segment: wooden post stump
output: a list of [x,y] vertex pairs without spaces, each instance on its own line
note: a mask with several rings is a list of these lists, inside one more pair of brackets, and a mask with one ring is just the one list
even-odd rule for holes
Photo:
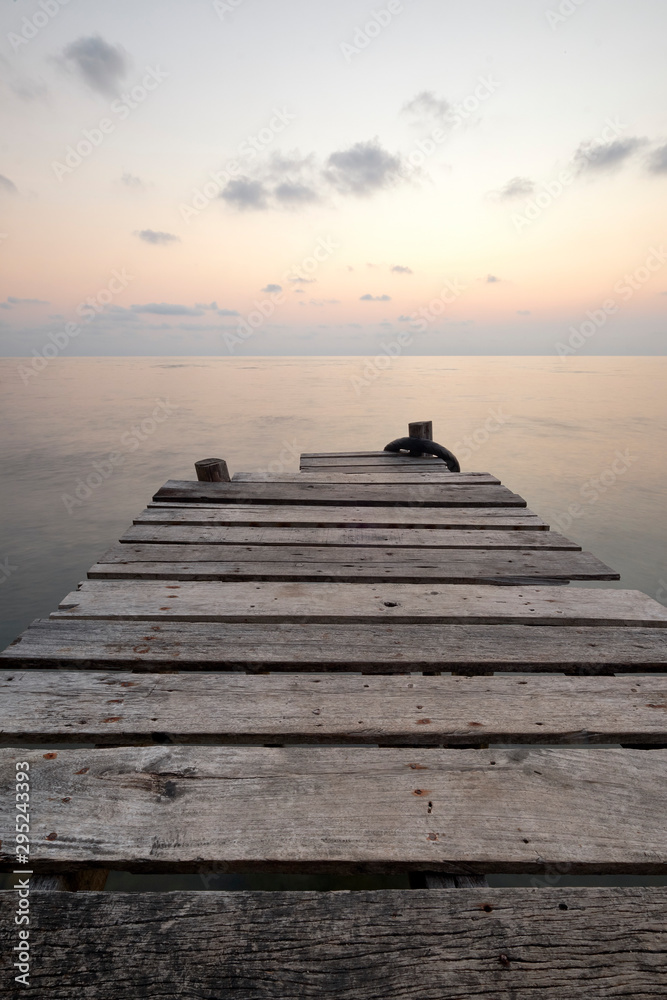
[[209,482],[230,482],[231,480],[227,466],[226,461],[218,458],[209,458],[195,462],[195,468],[197,475],[198,481]]
[[417,422],[410,422],[408,426],[409,432],[409,436],[419,439],[433,441],[433,430],[432,421],[419,421]]

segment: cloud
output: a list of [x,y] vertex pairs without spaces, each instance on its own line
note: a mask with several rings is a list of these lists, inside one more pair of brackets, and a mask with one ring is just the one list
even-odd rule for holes
[[69,44],[63,51],[63,61],[76,72],[90,88],[107,97],[117,96],[119,85],[129,70],[129,58],[123,47],[110,45],[99,34],[80,38]]
[[486,283],[497,283],[501,281],[503,279],[498,278],[498,277],[491,274],[488,274],[485,280]]
[[361,296],[359,301],[367,301],[382,302],[391,301],[391,296],[384,294],[380,296],[374,296],[369,293]]
[[181,242],[180,238],[176,235],[160,231],[154,231],[150,229],[139,231],[134,231],[133,234],[143,241],[153,245],[167,245],[173,242]]
[[274,191],[275,198],[283,205],[288,206],[295,206],[312,203],[319,200],[319,196],[316,190],[304,183],[296,182],[284,181],[277,186]]
[[381,147],[376,139],[370,141],[357,143],[347,149],[334,152],[328,157],[327,166],[323,173],[326,180],[341,194],[353,194],[359,196],[367,196],[394,183],[401,176],[402,166],[400,158],[389,153]]
[[270,283],[261,289],[261,292],[268,293],[278,293],[282,291],[282,286],[278,284]]
[[11,296],[8,296],[6,301],[11,305],[50,305],[48,301],[35,298],[19,298]]
[[406,322],[410,321],[413,317],[406,315],[402,314],[398,316],[398,321],[402,322]]
[[121,183],[130,189],[139,190],[145,189],[146,185],[141,178],[128,172],[124,172],[121,177]]
[[[318,300],[314,299],[310,299],[308,304],[312,306],[321,307],[328,305],[335,305],[340,304],[340,300],[334,299],[322,299]],[[301,303],[302,305],[305,303]]]
[[4,175],[0,174],[0,189],[6,192],[14,195],[18,194],[18,190],[14,182]]
[[49,95],[49,90],[46,84],[41,80],[20,79],[9,83],[9,85],[16,96],[20,99],[27,102],[39,100],[46,101]]
[[585,142],[580,144],[575,154],[574,160],[579,172],[590,171],[600,171],[609,170],[619,166],[645,144],[646,140],[636,137],[629,137],[625,139],[618,139],[608,143]]
[[394,265],[389,269],[394,273],[412,275],[414,272],[410,267],[406,266],[398,265]]
[[141,322],[137,318],[133,310],[125,307],[119,306],[115,304],[110,304],[105,308],[105,312],[96,316],[93,322],[104,322],[105,319],[112,319],[113,323],[122,322]]
[[437,98],[434,91],[422,91],[402,107],[402,113],[412,116],[414,122],[437,121],[444,124],[448,123],[451,110],[451,105],[445,99]]
[[[209,303],[195,303],[195,309],[199,311],[199,313],[206,311],[214,312],[218,315],[223,316],[238,316],[241,314],[236,310],[224,308],[220,308],[215,300]],[[204,326],[200,326],[196,329],[204,329]]]
[[520,315],[531,315],[531,311],[529,310],[517,310],[517,314]]
[[654,150],[650,155],[648,162],[648,167],[651,172],[657,174],[662,174],[667,173],[667,144],[666,144]]
[[292,284],[298,284],[300,285],[314,283],[318,280],[316,279],[310,279],[299,277],[289,279]]
[[346,149],[335,151],[321,164],[313,154],[303,155],[296,151],[288,155],[275,153],[264,162],[257,162],[245,175],[229,181],[218,196],[229,205],[239,210],[294,210],[322,202],[332,190],[342,195],[366,196],[392,184],[402,176],[402,162],[399,156],[390,154],[375,140],[360,142]]
[[320,201],[322,196],[320,174],[321,170],[316,161],[314,154],[303,155],[297,149],[289,154],[273,153],[255,176],[267,187],[272,208],[294,209]]
[[199,308],[194,308],[179,304],[159,303],[147,303],[149,304],[138,305],[132,304],[133,313],[142,314],[168,315],[179,316],[197,316],[203,314],[203,310]]
[[261,210],[269,207],[268,196],[268,191],[262,182],[245,177],[230,180],[220,194],[219,197],[231,205],[241,210]]
[[507,182],[499,191],[494,194],[501,200],[509,200],[528,196],[533,193],[535,187],[535,183],[527,177],[516,176]]

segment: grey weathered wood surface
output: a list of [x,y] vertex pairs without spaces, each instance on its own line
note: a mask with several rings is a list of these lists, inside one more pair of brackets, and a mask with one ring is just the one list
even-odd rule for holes
[[439,471],[447,467],[443,461],[430,456],[412,457],[408,455],[403,455],[380,452],[380,453],[364,455],[364,453],[325,457],[309,457],[302,455],[300,459],[300,471],[304,471],[328,469],[368,472],[385,470],[398,471],[411,471],[415,468],[421,467],[425,470],[432,468]]
[[[346,481],[354,481],[357,474],[372,476],[377,472],[389,473],[397,478],[403,475],[412,475],[420,472],[419,466],[404,467],[400,464],[394,465],[380,461],[368,460],[348,465],[344,460],[336,460],[331,465],[327,462],[321,463],[317,462],[300,465],[300,472],[306,480],[310,481],[312,475],[321,472],[331,472],[342,473],[346,475]],[[438,476],[446,468],[445,463],[440,460],[434,460],[424,464],[422,475],[424,479],[432,475]],[[415,459],[414,461],[423,463],[423,459]],[[471,473],[460,473],[465,476]],[[436,472],[430,472],[432,467]]]
[[473,486],[423,483],[392,487],[389,496],[386,484],[335,484],[299,481],[293,482],[228,482],[205,483],[194,481],[168,480],[153,497],[154,502],[171,501],[188,503],[313,504],[333,506],[384,506],[389,502],[398,506],[419,507],[526,507],[525,500],[502,485]]
[[599,678],[499,675],[488,677],[390,677],[296,674],[255,675],[236,673],[134,674],[128,673],[16,670],[0,672],[0,741],[13,746],[28,742],[159,743],[246,743],[285,742],[452,746],[497,743],[608,743],[667,744],[667,679],[641,675]]
[[414,458],[412,456],[389,452],[380,449],[372,451],[351,451],[347,450],[331,452],[301,453],[300,458],[305,460],[318,459],[354,458],[359,459],[375,458],[391,460],[400,463],[404,461],[436,461],[433,456],[427,455]]
[[425,484],[464,485],[468,486],[479,485],[500,485],[500,480],[489,474],[480,474],[450,473],[442,463],[442,470],[420,472],[419,470],[398,474],[390,472],[364,473],[352,474],[334,471],[320,471],[272,474],[260,472],[238,472],[232,477],[232,482],[240,482],[255,483],[259,482],[298,483],[321,483],[345,485],[368,484],[405,487],[409,484],[421,485]]
[[408,432],[410,437],[432,441],[433,439],[433,426],[432,421],[411,421],[408,426]]
[[230,477],[226,461],[222,459],[210,458],[195,462],[195,468],[198,481],[207,482],[230,482]]
[[[39,958],[32,973],[42,996],[51,1000],[129,1000],[136,997],[159,1000],[169,997],[245,1000],[293,1000],[297,997],[324,1000],[463,1000],[471,997],[511,1000],[665,1000],[667,888],[643,888],[552,888],[334,892],[216,892],[39,894],[34,898],[30,940]],[[15,892],[0,892],[0,940],[7,955],[15,943]],[[17,1000],[29,991],[7,976],[7,997]]]
[[7,667],[49,667],[58,669],[209,670],[325,670],[391,673],[413,670],[463,670],[467,672],[510,671],[575,671],[583,673],[659,670],[667,669],[667,630],[657,628],[538,625],[453,625],[389,623],[367,624],[302,624],[296,621],[274,624],[248,624],[205,622],[162,622],[45,619],[36,621],[0,655],[0,663]]
[[488,887],[488,880],[486,876],[474,875],[452,875],[435,872],[411,873],[411,888],[443,889]]
[[639,591],[545,587],[494,587],[486,585],[441,585],[441,589],[431,589],[438,584],[370,584],[364,583],[209,581],[166,583],[158,581],[84,581],[79,589],[66,596],[52,618],[163,619],[201,621],[329,622],[416,622],[450,624],[554,624],[667,626],[667,609]]
[[311,505],[234,504],[214,505],[186,505],[155,503],[134,519],[134,523],[191,524],[266,526],[377,527],[426,528],[441,529],[450,527],[464,529],[514,529],[547,530],[549,526],[530,510],[518,508],[491,508],[377,507],[342,507]]
[[[544,871],[550,865],[568,864],[570,873],[667,873],[667,796],[662,794],[667,750],[495,748],[491,750],[287,747],[283,748],[162,746],[146,748],[31,750],[0,750],[0,786],[13,791],[16,761],[29,761],[31,779],[31,868],[37,872],[99,867],[133,871],[263,870],[342,872],[419,870],[472,873]],[[15,814],[13,796],[4,794],[0,806],[2,828],[7,830]],[[0,864],[13,866],[13,844],[5,839],[0,848]]]
[[433,464],[434,468],[441,468],[445,463],[431,455],[413,456],[406,454],[392,453],[383,450],[379,451],[357,452],[347,451],[332,453],[302,453],[300,457],[301,466],[308,465],[344,463],[353,464],[384,464],[399,468],[407,465],[424,463]]
[[617,580],[620,576],[588,552],[522,550],[433,550],[397,549],[389,552],[376,548],[367,549],[263,546],[236,547],[230,554],[224,546],[201,545],[119,544],[104,554],[88,573],[89,579],[248,580],[389,580],[415,584],[424,581],[458,584],[471,582],[517,584],[533,581],[541,582],[579,580]]
[[333,559],[337,550],[355,552],[367,547],[415,549],[426,555],[440,549],[525,549],[582,551],[580,546],[556,532],[537,530],[444,529],[331,527],[323,528],[310,526],[288,527],[248,527],[227,525],[135,524],[120,539],[121,543],[194,545],[211,544],[226,548],[254,545],[271,546],[322,546]]

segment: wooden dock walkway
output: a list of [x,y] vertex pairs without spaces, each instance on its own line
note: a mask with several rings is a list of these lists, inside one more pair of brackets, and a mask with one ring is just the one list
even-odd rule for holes
[[[560,875],[667,875],[667,609],[639,591],[565,586],[571,581],[618,581],[618,574],[556,532],[490,473],[449,473],[442,461],[381,452],[302,455],[299,474],[236,474],[230,482],[168,482],[49,619],[35,621],[0,657],[2,806],[1,870],[18,870],[14,832],[16,766],[27,762],[30,786],[31,984],[48,1000],[194,997],[281,1000],[306,997],[347,1000],[562,1000],[667,997],[667,887],[558,888]],[[101,892],[108,869],[140,873],[410,873],[412,889],[351,892]],[[3,973],[12,998],[25,988],[13,981],[15,891],[0,892]],[[485,876],[492,873],[534,874],[531,888],[489,888]]]

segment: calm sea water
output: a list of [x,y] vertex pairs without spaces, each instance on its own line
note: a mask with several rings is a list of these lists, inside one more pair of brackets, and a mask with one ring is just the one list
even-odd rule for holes
[[528,500],[530,508],[623,574],[619,586],[640,589],[667,604],[667,523],[665,518],[667,413],[666,358],[568,358],[495,357],[399,358],[383,370],[357,358],[205,358],[55,359],[43,372],[22,380],[16,359],[2,361],[2,516],[0,548],[1,648],[37,617],[48,615],[103,551],[122,534],[157,489],[168,478],[195,479],[193,461],[211,456],[226,458],[230,470],[297,470],[299,452],[380,449],[390,440],[406,433],[409,420],[432,419],[435,439],[459,454],[463,470],[490,471]]
[[464,470],[491,471],[528,500],[530,507],[623,574],[620,586],[638,588],[667,603],[667,522],[665,518],[667,410],[667,360],[660,358],[420,358],[395,359],[387,370],[366,372],[364,358],[168,359],[58,359],[24,385],[14,359],[2,362],[2,511],[0,561],[1,642],[3,647],[35,617],[48,615],[103,551],[121,535],[156,490],[167,478],[195,479],[193,461],[209,456],[225,457],[231,471],[268,469],[297,470],[299,452],[381,449],[388,441],[407,432],[408,420],[433,419],[435,439],[458,453]]

